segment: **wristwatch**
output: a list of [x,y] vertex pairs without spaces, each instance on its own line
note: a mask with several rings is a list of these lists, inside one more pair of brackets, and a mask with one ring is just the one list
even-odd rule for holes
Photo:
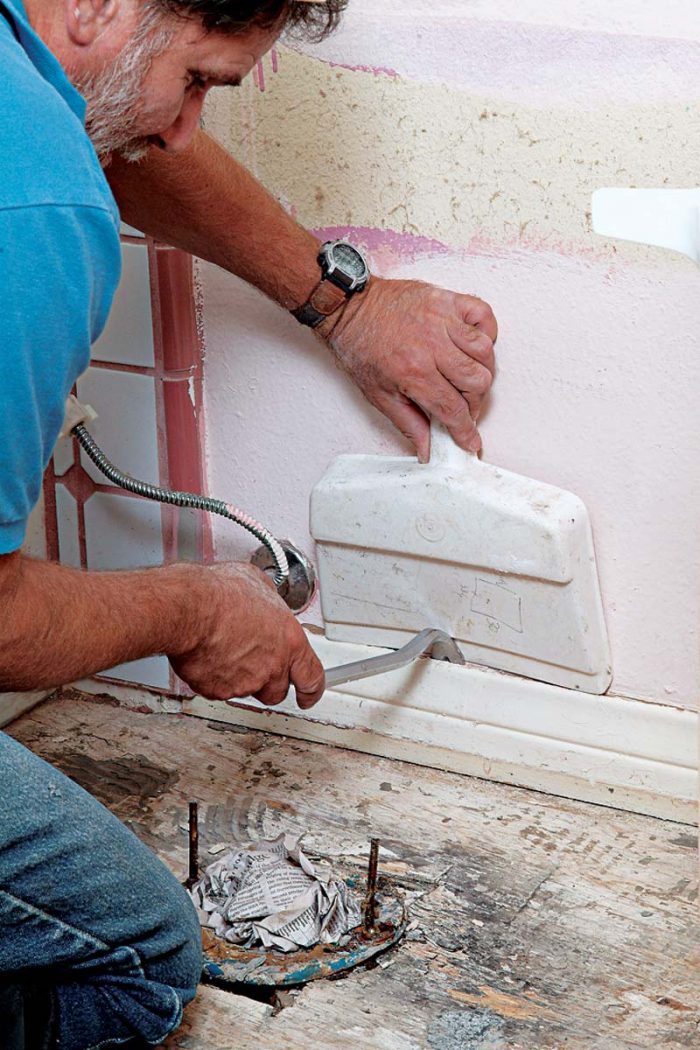
[[361,252],[348,242],[340,240],[326,242],[322,245],[317,260],[322,272],[322,278],[305,303],[291,312],[301,324],[314,328],[356,294],[360,293],[366,288],[370,278],[368,266]]

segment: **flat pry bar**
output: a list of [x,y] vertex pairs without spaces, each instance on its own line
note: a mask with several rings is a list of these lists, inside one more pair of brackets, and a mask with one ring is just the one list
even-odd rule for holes
[[425,629],[400,649],[377,657],[373,657],[326,669],[326,688],[331,689],[345,683],[381,674],[404,667],[413,662],[426,653],[434,659],[446,661],[463,666],[466,661],[457,644],[446,632],[436,629]]

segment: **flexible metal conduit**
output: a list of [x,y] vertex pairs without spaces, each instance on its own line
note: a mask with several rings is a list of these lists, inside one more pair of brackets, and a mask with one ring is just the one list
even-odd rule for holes
[[289,579],[289,567],[286,555],[279,541],[262,525],[235,506],[212,498],[190,493],[168,490],[133,478],[119,470],[104,454],[83,424],[77,424],[71,431],[94,464],[112,483],[137,495],[169,505],[200,510],[219,515],[233,521],[253,534],[270,552],[275,562],[276,570],[273,580],[279,592],[283,594]]

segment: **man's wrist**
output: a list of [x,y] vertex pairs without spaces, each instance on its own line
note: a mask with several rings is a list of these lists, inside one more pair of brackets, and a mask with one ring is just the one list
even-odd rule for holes
[[342,304],[339,309],[332,314],[324,318],[322,322],[314,329],[315,334],[324,342],[329,343],[334,336],[344,329],[345,325],[350,323],[357,313],[361,310],[370,290],[377,278],[372,276],[363,292],[356,295]]
[[343,240],[325,241],[318,252],[316,261],[319,271],[319,279],[304,302],[290,311],[301,324],[315,329],[324,326],[327,318],[337,319],[351,300],[362,295],[369,283],[370,275],[364,255],[349,242]]
[[290,311],[296,320],[303,325],[316,329],[328,317],[332,316],[348,302],[348,296],[339,288],[326,279],[321,278],[305,302],[300,306]]
[[208,567],[193,563],[179,562],[160,570],[159,589],[166,602],[167,611],[166,616],[167,621],[165,645],[163,650],[168,656],[175,657],[182,656],[196,649],[208,632],[208,612],[212,605],[212,596],[206,585],[213,581],[204,578]]

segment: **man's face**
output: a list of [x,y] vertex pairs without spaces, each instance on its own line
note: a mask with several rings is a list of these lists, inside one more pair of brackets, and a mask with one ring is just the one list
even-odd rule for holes
[[215,31],[205,32],[199,20],[168,15],[155,25],[140,27],[127,41],[115,57],[104,62],[101,68],[88,74],[77,74],[71,78],[87,100],[87,130],[103,163],[108,163],[110,153],[117,152],[132,160],[139,160],[153,144],[174,153],[184,150],[198,128],[203,101],[211,87],[238,85],[275,42],[277,31],[257,29],[235,36]]

